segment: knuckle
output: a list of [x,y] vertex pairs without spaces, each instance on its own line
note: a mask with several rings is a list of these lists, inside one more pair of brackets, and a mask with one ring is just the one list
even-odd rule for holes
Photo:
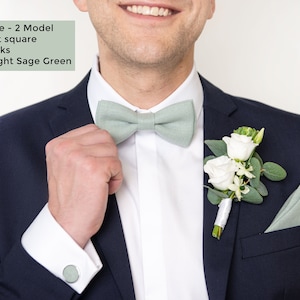
[[85,127],[89,129],[94,129],[98,128],[95,124],[92,123],[88,124],[82,127]]
[[98,126],[94,124],[90,123],[92,124],[88,124],[82,127],[86,130],[87,130],[87,132],[95,131],[99,130]]
[[45,148],[46,153],[46,157],[51,157],[54,159],[65,159],[69,157],[70,157],[70,155],[76,148],[73,141],[70,139],[65,138],[61,137],[59,137],[52,140],[47,143]]
[[120,160],[117,158],[112,158],[109,163],[108,167],[110,171],[111,174],[115,174],[119,172],[122,168],[122,166]]
[[115,144],[109,143],[104,143],[106,144],[102,144],[102,147],[106,148],[105,149],[105,153],[109,154],[107,155],[113,157],[117,157],[118,155],[118,150]]
[[107,141],[112,142],[113,144],[113,140],[110,134],[107,130],[101,129],[101,134],[104,140]]
[[54,154],[58,155],[56,156],[64,155],[69,152],[73,145],[73,144],[72,140],[67,140],[69,139],[60,138],[54,146],[52,150]]
[[46,144],[45,149],[46,155],[50,155],[55,153],[56,152],[56,148],[59,143],[59,138],[56,138],[51,140]]

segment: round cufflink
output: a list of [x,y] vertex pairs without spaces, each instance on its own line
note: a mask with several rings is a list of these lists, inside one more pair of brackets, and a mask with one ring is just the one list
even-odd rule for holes
[[76,266],[72,265],[67,265],[63,270],[63,276],[66,282],[69,283],[75,283],[79,278],[79,272]]

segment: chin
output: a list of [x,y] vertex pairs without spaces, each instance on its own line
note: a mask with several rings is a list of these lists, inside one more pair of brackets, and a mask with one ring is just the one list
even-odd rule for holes
[[163,51],[162,49],[158,51],[157,50],[143,51],[135,52],[135,54],[130,56],[130,63],[132,63],[141,67],[162,67],[165,65],[171,66],[169,65],[173,64],[176,60],[180,61],[181,60],[176,57],[178,57],[178,53],[169,53],[164,49]]

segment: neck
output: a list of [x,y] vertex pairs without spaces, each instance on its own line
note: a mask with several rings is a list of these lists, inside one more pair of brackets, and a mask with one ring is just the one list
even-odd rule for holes
[[137,67],[116,63],[112,60],[104,59],[101,56],[100,61],[100,68],[102,77],[127,101],[133,105],[142,109],[148,109],[160,103],[176,90],[184,81],[190,73],[193,67],[193,58],[189,60],[189,63],[183,62],[174,66],[162,67],[164,66],[157,67],[141,66]]

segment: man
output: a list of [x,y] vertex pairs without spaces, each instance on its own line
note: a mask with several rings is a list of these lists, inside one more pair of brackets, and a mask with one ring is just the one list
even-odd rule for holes
[[[77,87],[67,93],[0,118],[1,153],[0,166],[1,223],[0,230],[0,299],[153,299],[157,300],[174,299],[298,299],[300,294],[298,266],[300,262],[300,228],[296,227],[268,234],[263,233],[287,198],[299,184],[299,171],[293,159],[298,156],[300,117],[258,103],[225,94],[197,74],[193,65],[194,45],[207,20],[212,17],[215,7],[215,0],[197,0],[132,3],[125,1],[73,0],[80,10],[88,12],[97,33],[99,49],[99,58],[92,70]],[[209,153],[203,146],[203,139],[220,139],[242,125],[266,129],[264,143],[260,148],[261,156],[279,163],[288,171],[288,180],[268,183],[269,195],[262,205],[234,204],[228,223],[220,241],[213,238],[211,232],[217,208],[209,203],[203,190],[203,156]],[[194,129],[192,137],[180,127],[169,140],[152,130],[142,116],[160,118],[163,112],[175,106],[177,111],[186,111]],[[138,131],[119,141],[110,129],[105,130],[103,118],[108,114],[116,114],[107,105],[121,104],[131,111],[136,111],[142,122]],[[131,113],[122,107],[122,115]],[[172,140],[179,140],[179,146]]]

